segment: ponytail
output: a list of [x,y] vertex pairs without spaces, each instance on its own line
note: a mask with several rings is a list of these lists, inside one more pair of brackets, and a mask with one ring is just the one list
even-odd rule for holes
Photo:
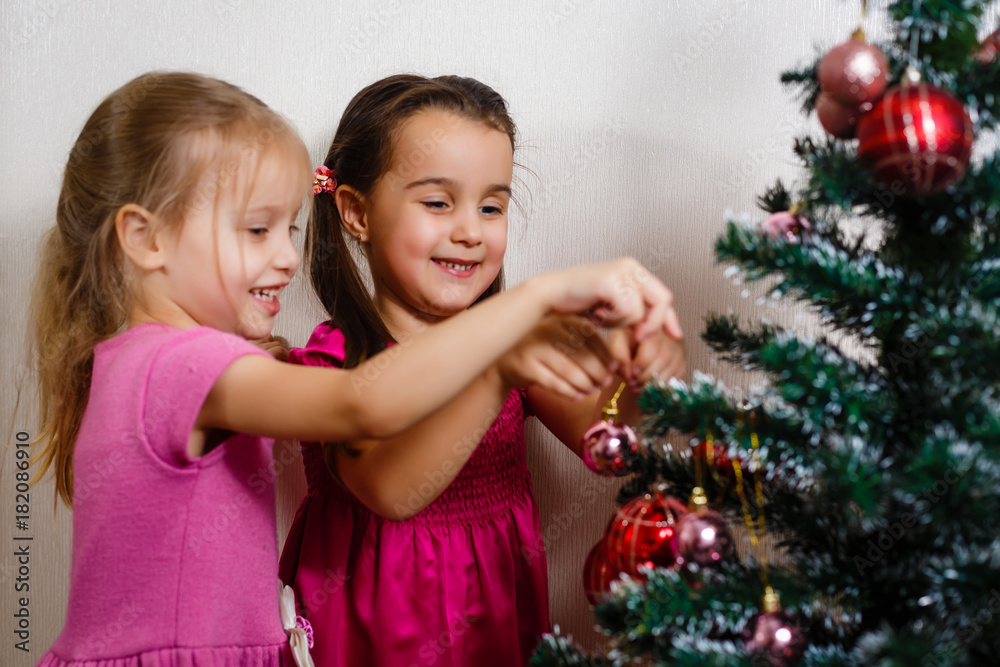
[[[112,233],[109,239],[108,228],[88,239],[67,239],[58,227],[49,231],[44,238],[39,274],[33,289],[32,326],[33,355],[37,368],[41,430],[36,441],[45,444],[36,458],[36,481],[51,469],[55,474],[57,495],[69,506],[73,495],[73,447],[88,399],[92,371],[94,346],[116,334],[126,323],[126,295],[117,254],[118,248],[113,226],[108,226]],[[69,212],[62,210],[58,219],[66,220]]]
[[345,368],[351,368],[385,348],[392,339],[368,292],[354,258],[347,244],[339,213],[332,193],[324,193],[314,197],[304,249],[311,284],[332,321],[343,331],[345,339]]

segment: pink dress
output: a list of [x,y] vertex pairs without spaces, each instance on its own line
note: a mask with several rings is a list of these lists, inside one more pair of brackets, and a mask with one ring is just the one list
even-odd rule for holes
[[[302,443],[309,492],[299,508],[281,556],[280,571],[283,581],[294,586],[302,611],[316,632],[312,654],[317,667],[412,667],[509,667],[526,663],[542,633],[549,630],[547,572],[539,520],[526,462],[524,439],[524,392],[514,391],[464,467],[440,497],[412,518],[393,522],[371,512],[332,478],[324,463],[321,444]],[[293,350],[289,360],[308,365],[340,365],[344,357],[343,334],[321,323],[304,349]],[[435,487],[433,470],[426,474],[429,483],[413,490],[414,496]]]
[[264,352],[239,337],[208,328],[180,330],[161,324],[142,324],[95,347],[91,390],[74,450],[73,546],[67,615],[63,631],[38,664],[43,667],[271,667],[292,664],[279,613],[274,477],[271,440],[236,434],[200,458],[189,457],[187,441],[204,401],[219,375],[235,358]]

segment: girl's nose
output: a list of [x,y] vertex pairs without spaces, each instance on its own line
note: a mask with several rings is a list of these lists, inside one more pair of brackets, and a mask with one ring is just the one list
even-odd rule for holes
[[455,218],[455,222],[452,232],[452,240],[457,243],[472,246],[480,244],[483,239],[482,223],[479,217],[478,210],[475,210],[470,213],[466,212],[459,213]]
[[290,237],[282,241],[275,255],[275,267],[280,270],[288,272],[291,277],[298,271],[300,263],[300,257]]

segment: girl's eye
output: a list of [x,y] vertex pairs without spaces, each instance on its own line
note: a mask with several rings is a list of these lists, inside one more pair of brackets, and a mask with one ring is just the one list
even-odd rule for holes
[[499,215],[503,213],[503,209],[499,206],[495,205],[485,205],[479,208],[480,212],[486,215]]
[[423,204],[426,208],[434,210],[441,210],[447,207],[447,203],[442,201],[431,200],[433,201],[424,201]]
[[268,232],[268,227],[250,227],[249,231],[251,235],[262,237]]

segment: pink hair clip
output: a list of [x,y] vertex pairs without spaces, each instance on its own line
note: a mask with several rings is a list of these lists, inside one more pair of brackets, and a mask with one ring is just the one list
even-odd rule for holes
[[338,185],[338,183],[334,172],[324,165],[320,165],[314,172],[314,181],[313,186],[314,194],[318,194],[325,192],[334,193]]

